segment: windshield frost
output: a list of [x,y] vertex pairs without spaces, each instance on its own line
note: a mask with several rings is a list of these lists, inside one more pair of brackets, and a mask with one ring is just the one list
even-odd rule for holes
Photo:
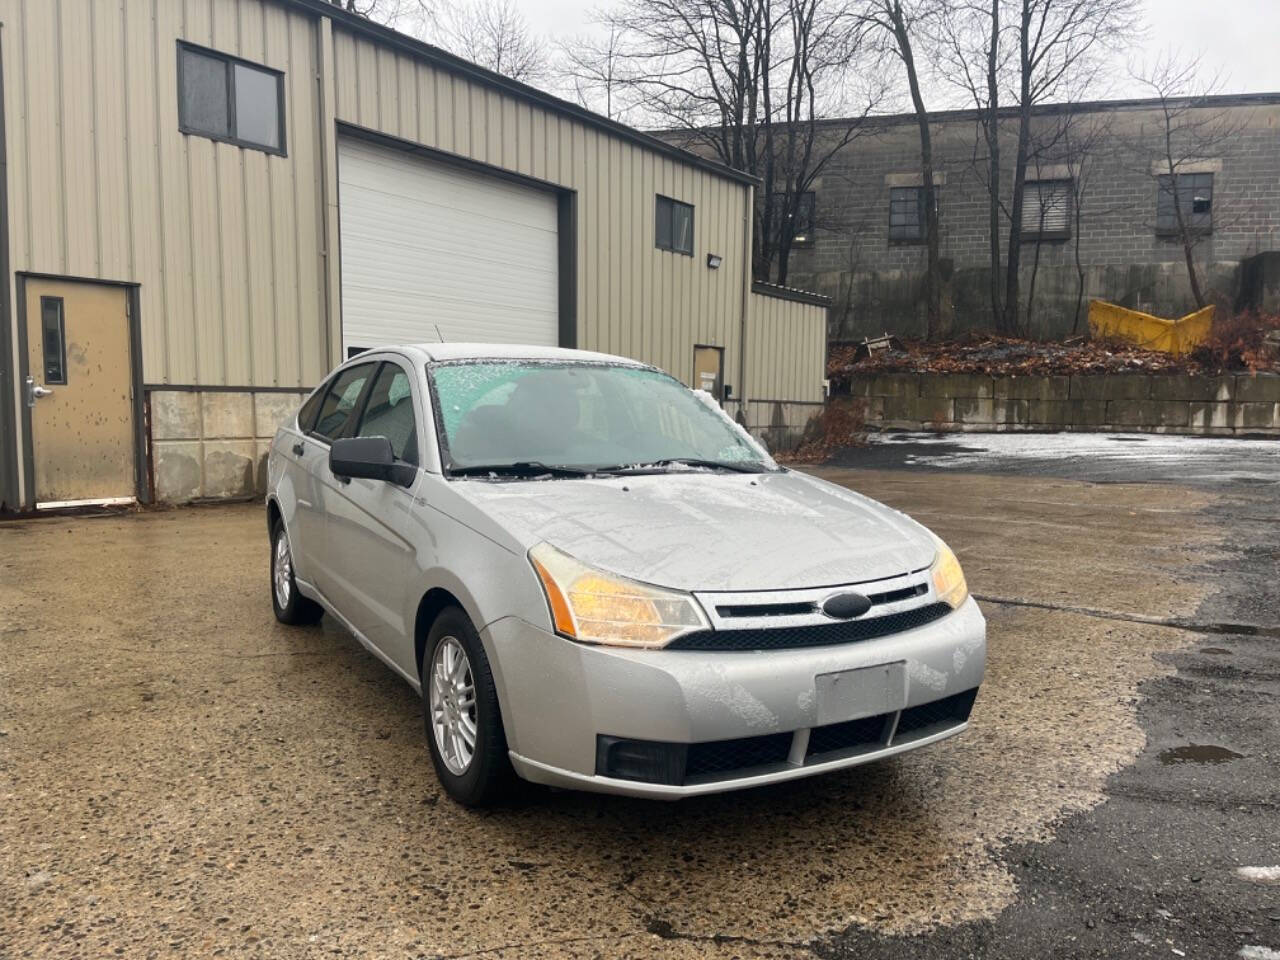
[[578,362],[502,361],[466,361],[430,365],[428,370],[435,398],[445,463],[450,469],[528,463],[588,469],[616,468],[674,460],[696,460],[772,469],[774,465],[766,452],[712,403],[707,403],[670,376],[647,368]]

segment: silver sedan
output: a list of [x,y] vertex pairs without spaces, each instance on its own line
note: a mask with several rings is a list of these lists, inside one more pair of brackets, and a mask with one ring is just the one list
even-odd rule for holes
[[661,370],[624,358],[570,350],[495,345],[429,344],[371,350],[337,368],[277,433],[270,452],[267,507],[271,546],[271,593],[278,620],[310,624],[326,612],[422,694],[429,751],[443,787],[460,802],[477,806],[499,798],[515,776],[554,786],[667,799],[785,781],[851,766],[931,744],[965,729],[985,668],[985,625],[953,552],[924,526],[868,498],[780,466],[705,393],[691,391]]

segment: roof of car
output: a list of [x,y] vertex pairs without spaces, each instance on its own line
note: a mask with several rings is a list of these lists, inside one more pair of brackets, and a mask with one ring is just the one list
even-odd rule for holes
[[645,365],[634,359],[602,353],[555,347],[515,344],[429,342],[410,345],[425,354],[429,360],[444,361],[452,360],[495,359],[571,360],[615,363],[639,366]]

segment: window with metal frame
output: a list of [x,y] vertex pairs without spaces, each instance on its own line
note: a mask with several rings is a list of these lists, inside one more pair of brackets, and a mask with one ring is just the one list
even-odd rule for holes
[[1043,181],[1028,181],[1025,186],[1021,225],[1022,239],[1067,239],[1071,236],[1072,184],[1071,180],[1047,180]]
[[1214,173],[1187,173],[1175,176],[1159,175],[1158,180],[1156,223],[1156,233],[1171,235],[1179,232],[1178,213],[1180,209],[1185,225],[1194,233],[1208,233],[1212,231],[1212,217],[1214,182]]
[[334,378],[320,406],[317,418],[311,432],[319,438],[330,441],[342,435],[363,391],[365,384],[374,371],[377,364],[370,362],[345,369]]
[[[925,195],[924,186],[890,187],[890,208],[889,241],[897,243],[914,243],[925,242],[927,229],[926,218]],[[936,208],[939,192],[935,185],[933,193]]]
[[655,244],[657,248],[692,256],[693,250],[694,206],[660,195],[656,196],[656,233]]
[[390,441],[394,456],[402,461],[418,466],[417,431],[409,376],[401,366],[393,362],[384,362],[373,382],[358,427],[352,436],[363,437],[383,436]]
[[221,53],[178,42],[179,127],[181,132],[278,154],[285,155],[283,73]]
[[45,385],[67,385],[64,301],[59,297],[41,297],[41,333],[43,357],[43,381]]

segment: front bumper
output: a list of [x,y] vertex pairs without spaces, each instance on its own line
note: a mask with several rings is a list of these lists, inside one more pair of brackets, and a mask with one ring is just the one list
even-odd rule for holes
[[[851,766],[926,745],[962,731],[985,668],[985,620],[971,597],[959,610],[931,624],[891,636],[845,644],[788,650],[731,652],[642,650],[586,645],[568,641],[511,616],[492,623],[483,632],[495,668],[511,759],[518,773],[530,781],[585,790],[670,799],[778,782]],[[601,775],[597,760],[600,737],[708,747],[724,742],[782,745],[766,762],[702,771],[680,783],[654,783]],[[815,677],[900,662],[906,697],[886,714],[883,703],[855,704],[835,720],[819,701]],[[809,742],[837,745],[815,753]],[[895,728],[906,717],[901,736]]]

